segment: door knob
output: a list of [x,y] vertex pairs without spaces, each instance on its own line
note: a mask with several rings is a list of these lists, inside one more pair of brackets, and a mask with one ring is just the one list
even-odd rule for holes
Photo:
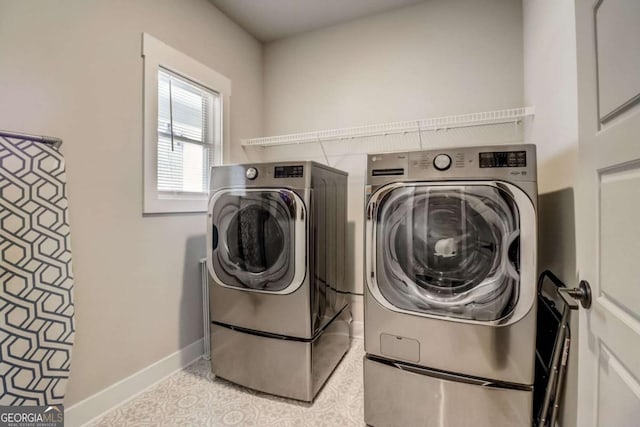
[[578,287],[572,288],[559,288],[558,293],[563,300],[570,308],[574,310],[579,308],[575,301],[579,302],[584,309],[589,309],[592,302],[592,294],[590,285],[585,279],[579,282]]

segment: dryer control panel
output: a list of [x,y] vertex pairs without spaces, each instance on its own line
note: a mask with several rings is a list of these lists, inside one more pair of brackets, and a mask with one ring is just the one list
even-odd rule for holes
[[274,178],[298,178],[304,176],[304,165],[292,165],[288,166],[274,166]]

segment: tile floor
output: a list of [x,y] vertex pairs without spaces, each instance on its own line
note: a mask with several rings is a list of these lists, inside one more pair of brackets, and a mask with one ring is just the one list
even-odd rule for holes
[[170,377],[132,400],[110,412],[92,424],[92,426],[251,426],[259,427],[284,426],[324,426],[328,427],[364,426],[363,415],[363,405],[362,358],[365,352],[362,339],[353,339],[349,350],[312,405],[283,398],[276,397],[244,388],[214,377],[211,372],[209,362],[201,359],[183,371]]

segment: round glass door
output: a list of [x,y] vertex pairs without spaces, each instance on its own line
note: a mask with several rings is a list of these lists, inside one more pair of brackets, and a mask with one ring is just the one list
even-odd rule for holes
[[280,292],[294,285],[296,250],[304,250],[304,247],[296,248],[296,238],[301,231],[297,213],[303,208],[296,195],[289,190],[232,190],[220,192],[213,196],[211,209],[212,219],[212,262],[214,276],[222,285],[265,292]]
[[394,306],[406,310],[428,314],[436,314],[475,320],[496,320],[512,312],[518,297],[519,217],[515,202],[506,191],[496,187],[485,185],[451,186],[411,186],[395,187],[382,196],[376,214],[375,233],[376,251],[375,265],[377,284],[382,297]]

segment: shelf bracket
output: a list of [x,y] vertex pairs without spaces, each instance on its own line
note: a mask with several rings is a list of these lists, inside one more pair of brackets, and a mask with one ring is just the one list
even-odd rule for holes
[[417,120],[416,124],[418,136],[419,137],[420,149],[423,150],[422,132],[420,126],[420,124]]
[[317,141],[320,147],[322,152],[327,166],[331,166],[323,143],[321,139],[318,137]]

